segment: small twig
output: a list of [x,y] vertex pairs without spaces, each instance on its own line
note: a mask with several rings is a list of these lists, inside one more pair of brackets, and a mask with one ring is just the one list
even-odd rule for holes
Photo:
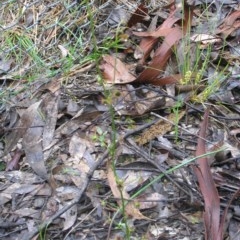
[[7,233],[3,235],[0,235],[0,239],[10,239],[6,237],[9,237],[10,235],[14,235],[13,234],[21,231],[27,229],[27,226],[23,226],[13,231]]
[[20,223],[6,222],[1,222],[0,225],[0,229],[3,228],[3,229],[7,229],[15,227],[19,227],[19,225],[23,225],[27,223]]
[[120,209],[118,209],[116,213],[115,211],[115,213],[111,220],[110,224],[108,228],[108,231],[107,240],[111,239],[110,238],[111,231],[113,223],[115,219],[120,212]]

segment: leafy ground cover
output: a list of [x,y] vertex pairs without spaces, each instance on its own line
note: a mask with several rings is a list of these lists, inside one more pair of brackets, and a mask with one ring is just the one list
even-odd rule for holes
[[70,1],[49,1],[45,0],[25,1],[10,0],[0,2],[1,26],[0,91],[0,132],[1,136],[0,149],[1,158],[0,167],[1,186],[0,191],[0,239],[201,239],[211,240],[240,239],[239,228],[239,122],[240,118],[239,111],[240,88],[239,81],[239,29],[240,7],[238,1],[231,0],[221,1],[159,1],[155,0],[143,1]]

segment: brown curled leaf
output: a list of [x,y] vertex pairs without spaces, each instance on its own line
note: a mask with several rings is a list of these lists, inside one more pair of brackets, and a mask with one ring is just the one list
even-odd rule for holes
[[[205,235],[206,240],[210,239],[215,240],[222,240],[222,231],[220,231],[220,201],[217,189],[214,182],[213,178],[208,161],[207,157],[200,157],[197,161],[197,166],[198,167],[194,166],[194,170],[198,180],[200,190],[203,196],[204,202],[204,209],[205,209],[204,213]],[[196,156],[200,156],[206,154],[206,150],[205,141],[208,122],[209,109],[207,109],[204,115],[204,119],[201,125],[199,135],[196,153]]]

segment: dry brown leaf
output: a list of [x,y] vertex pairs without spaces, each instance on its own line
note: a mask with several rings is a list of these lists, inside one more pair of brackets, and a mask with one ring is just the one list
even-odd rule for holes
[[41,213],[38,209],[28,208],[21,208],[23,209],[19,209],[15,211],[14,210],[14,214],[18,215],[22,217],[24,216],[27,217],[38,219],[40,219]]
[[[42,141],[43,149],[47,148],[51,143],[52,142],[56,127],[56,125],[58,114],[58,109],[60,93],[59,91],[57,92],[54,93],[56,94],[46,94],[43,100],[42,109],[45,116],[45,123],[43,131]],[[47,157],[49,156],[44,156],[45,159],[49,158]]]
[[71,156],[70,158],[63,159],[63,161],[66,167],[66,169],[69,174],[69,176],[77,187],[81,187],[83,183],[83,182],[88,175],[95,163],[95,159],[92,155],[93,150],[94,152],[94,147],[92,143],[80,137],[76,134],[72,136],[72,137],[69,144],[69,152]]
[[240,21],[238,20],[240,17],[240,10],[237,10],[224,19],[224,21],[219,27],[217,31],[218,34],[221,33],[223,34],[225,38],[227,37],[235,31],[240,28]]
[[5,75],[9,70],[10,72],[11,67],[13,63],[13,59],[8,59],[1,55],[0,58],[0,74],[4,74]]
[[30,166],[34,171],[37,174],[44,180],[48,179],[47,171],[44,160],[42,141],[42,136],[44,127],[43,127],[45,124],[40,111],[37,111],[30,114],[34,116],[33,124],[32,122],[31,128],[28,129],[26,133],[23,137],[23,141],[22,142],[26,157],[26,159]]
[[[0,205],[2,205],[12,200],[14,194],[22,194],[24,195],[29,193],[35,190],[36,189],[37,189],[42,185],[36,185],[25,183],[26,184],[20,183],[14,183],[12,184],[2,191],[1,190],[0,201]],[[15,172],[10,172],[13,173]]]
[[6,145],[4,153],[5,154],[9,153],[15,145],[16,145],[20,138],[22,138],[24,134],[25,134],[29,127],[31,127],[32,124],[37,113],[39,107],[41,103],[41,101],[40,101],[31,105],[23,114],[19,122],[13,132],[10,133],[6,138]]
[[[159,75],[163,72],[170,57],[172,53],[172,48],[182,37],[187,31],[189,26],[191,26],[191,22],[193,13],[192,9],[186,3],[184,6],[184,19],[183,30],[177,27],[171,28],[179,19],[179,18],[175,16],[176,12],[175,10],[156,31],[149,34],[152,36],[157,36],[162,35],[166,36],[162,44],[156,51],[152,61],[149,65],[136,79],[133,75],[129,73],[127,66],[119,60],[110,56],[106,56],[102,59],[106,62],[102,64],[101,68],[103,71],[103,75],[105,79],[112,83],[118,84],[134,82],[137,83],[144,83],[159,84],[156,80]],[[143,38],[137,50],[139,55],[140,51],[142,58],[140,63],[144,63],[150,52],[153,48],[155,44],[158,40],[156,37],[150,37],[145,33],[147,37]],[[171,82],[173,79],[171,77]]]
[[14,183],[7,188],[2,191],[1,190],[0,201],[0,206],[3,205],[11,200],[14,192],[22,185],[19,183]]
[[66,230],[72,227],[76,221],[77,219],[77,205],[72,206],[69,210],[68,210],[61,215],[62,218],[64,218],[63,230]]
[[152,83],[152,80],[155,80],[158,76],[160,74],[163,72],[170,57],[172,53],[172,52],[171,48],[180,40],[182,36],[182,31],[178,28],[176,27],[172,29],[171,33],[167,35],[162,44],[156,51],[156,52],[151,64],[140,74],[134,82],[141,83]]
[[[184,23],[182,29],[181,29],[177,27],[172,28],[172,30],[165,38],[161,46],[156,50],[155,55],[153,59],[151,64],[139,75],[135,81],[135,82],[142,83],[149,83],[156,84],[156,78],[157,78],[159,74],[163,72],[170,57],[172,53],[172,49],[171,49],[182,37],[186,33],[188,29],[191,24],[193,14],[193,10],[185,1],[184,6]],[[175,10],[168,18],[160,27],[162,29],[171,27],[177,20],[180,20],[174,15],[176,12]]]
[[[120,193],[119,187],[116,181],[116,178],[112,169],[111,164],[108,164],[108,175],[107,173],[109,185],[114,196],[114,197],[119,199],[119,198],[123,197],[125,199],[130,199],[130,197],[129,195],[123,188],[121,192]],[[148,218],[141,213],[138,208],[136,208],[133,201],[130,201],[130,202],[126,204],[125,209],[127,215],[132,217],[135,219],[144,219],[149,220],[149,218]],[[121,201],[117,201],[119,206],[121,207],[122,206],[122,202]]]
[[126,65],[120,60],[114,57],[109,55],[104,55],[103,58],[104,63],[102,63],[101,67],[100,67],[103,72],[103,77],[107,82],[115,84],[124,84],[129,83],[135,80],[136,77],[132,74],[129,71]]
[[148,90],[150,91],[145,91],[139,99],[135,104],[135,108],[138,114],[138,115],[142,115],[147,112],[150,112],[151,110],[159,108],[165,106],[166,100],[165,102],[165,98],[158,93],[153,91]]
[[[23,184],[25,183],[28,184],[35,184],[42,183],[42,179],[38,176],[36,174],[20,171],[13,171],[9,172],[0,172],[0,179],[6,179],[9,181],[14,178],[16,179]],[[5,181],[7,180],[3,180]]]
[[[45,151],[44,153],[44,155],[46,151],[49,151],[51,153],[53,152],[53,148],[55,150],[58,148],[54,148],[53,147],[62,140],[62,136],[70,136],[78,129],[84,130],[88,125],[84,124],[87,122],[92,121],[97,118],[100,114],[102,112],[98,111],[95,111],[95,110],[91,112],[84,111],[84,109],[81,109],[74,117],[65,123],[63,124],[55,131],[54,138],[52,142]],[[64,138],[63,141],[65,141]]]
[[182,80],[182,75],[180,74],[175,74],[170,76],[164,77],[153,79],[151,81],[152,84],[158,86],[164,86],[164,85],[177,83],[181,78]]

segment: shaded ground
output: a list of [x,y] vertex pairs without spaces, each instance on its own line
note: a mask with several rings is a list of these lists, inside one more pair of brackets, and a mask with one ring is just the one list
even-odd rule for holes
[[0,239],[185,239],[239,239],[239,98],[239,21],[240,13],[238,1],[213,2],[208,1],[172,1],[148,1],[144,3],[124,1],[40,1],[33,2],[8,1],[1,3],[1,52],[0,67],[1,95],[0,118],[1,150]]

